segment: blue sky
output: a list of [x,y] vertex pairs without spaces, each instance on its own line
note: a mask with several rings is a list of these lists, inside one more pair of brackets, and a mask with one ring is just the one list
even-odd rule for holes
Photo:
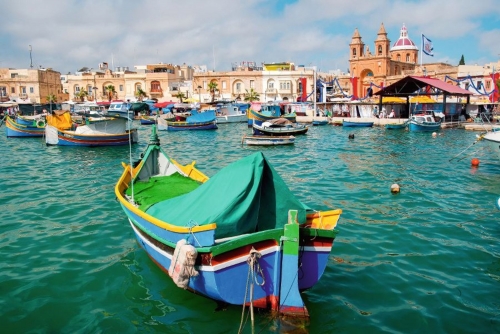
[[29,44],[32,48],[33,67],[50,67],[62,73],[74,72],[83,67],[96,68],[100,62],[107,62],[112,66],[134,66],[161,62],[174,64],[203,65],[219,71],[229,70],[233,62],[253,61],[257,63],[290,61],[302,65],[316,65],[322,71],[337,70],[346,71],[349,66],[349,43],[355,29],[359,30],[365,44],[372,49],[381,22],[385,27],[392,45],[398,38],[401,26],[405,23],[410,38],[420,47],[421,32],[433,41],[435,57],[424,57],[423,62],[446,62],[457,65],[463,53],[466,64],[483,64],[500,60],[500,3],[496,0],[379,0],[375,1],[359,0],[306,0],[284,1],[247,0],[243,1],[227,0],[202,1],[198,0],[113,0],[17,0],[4,2],[1,6],[0,33],[0,67],[26,68],[30,66]]

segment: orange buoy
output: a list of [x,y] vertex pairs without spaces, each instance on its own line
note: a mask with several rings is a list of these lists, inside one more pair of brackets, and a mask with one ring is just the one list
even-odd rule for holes
[[478,160],[480,159],[474,158],[471,160],[471,165],[475,167],[479,166],[480,161]]

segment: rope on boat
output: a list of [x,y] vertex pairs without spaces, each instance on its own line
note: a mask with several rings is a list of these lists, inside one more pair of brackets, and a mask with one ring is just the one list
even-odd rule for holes
[[[242,332],[244,322],[245,314],[245,304],[247,300],[248,291],[249,292],[250,306],[250,311],[252,326],[253,329],[254,325],[253,299],[254,285],[262,286],[265,284],[265,280],[263,272],[258,260],[262,257],[262,254],[260,253],[252,247],[247,261],[249,268],[245,290],[245,294],[243,303],[242,314],[240,323],[240,327],[238,333]],[[260,284],[257,277],[258,273],[262,277],[262,281]]]
[[449,163],[450,162],[457,157],[474,145],[478,142],[482,140],[485,134],[478,136],[476,140],[470,145],[465,149],[455,156],[450,159],[449,158]]
[[[191,234],[192,235],[194,240],[195,240],[199,247],[202,247],[201,243],[197,240],[196,236],[192,231],[193,227],[199,226],[200,225],[196,222],[192,220],[190,220],[190,222],[188,224],[189,230],[189,234]],[[186,238],[187,240],[187,237]]]

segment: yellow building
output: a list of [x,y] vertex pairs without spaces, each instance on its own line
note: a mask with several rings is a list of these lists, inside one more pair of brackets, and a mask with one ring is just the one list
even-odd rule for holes
[[61,82],[61,76],[60,72],[55,71],[50,68],[46,69],[41,68],[37,69],[22,69],[0,68],[0,102],[13,101],[20,103],[31,103],[44,104],[49,103],[48,98],[51,95],[55,96],[56,102],[64,101],[68,96],[64,94]]

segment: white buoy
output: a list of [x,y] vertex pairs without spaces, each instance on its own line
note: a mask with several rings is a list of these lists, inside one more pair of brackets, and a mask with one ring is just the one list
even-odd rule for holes
[[500,197],[499,197],[496,202],[496,205],[499,210],[500,210]]
[[433,132],[432,135],[433,138],[437,137],[437,133],[435,132]]
[[398,184],[392,184],[391,187],[391,192],[394,193],[398,193],[400,192],[400,188]]

